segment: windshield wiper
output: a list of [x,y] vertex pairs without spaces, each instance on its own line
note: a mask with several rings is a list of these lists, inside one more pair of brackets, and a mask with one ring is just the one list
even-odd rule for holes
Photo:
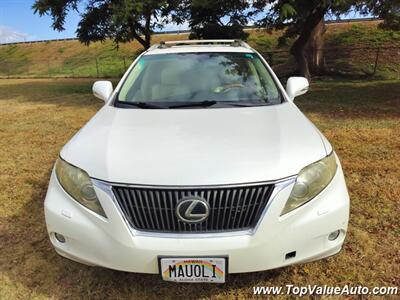
[[167,107],[157,105],[155,104],[143,102],[125,102],[123,103],[130,106],[134,106],[145,109],[164,109]]
[[252,102],[230,101],[223,101],[207,100],[202,101],[192,102],[185,102],[181,104],[177,104],[168,106],[163,106],[151,103],[145,102],[123,102],[124,105],[134,106],[145,109],[168,109],[166,108],[172,109],[176,108],[197,107],[209,107],[215,105],[223,105],[241,107],[264,106],[269,104],[265,102],[256,102],[258,103]]
[[245,107],[260,106],[265,106],[270,104],[266,102],[250,102],[232,101],[221,101],[217,104],[225,105],[241,107]]
[[206,101],[194,102],[185,102],[184,104],[180,104],[176,105],[168,106],[168,108],[176,108],[193,107],[198,107],[196,106],[204,107],[208,107],[216,104],[219,102],[212,100],[204,100]]

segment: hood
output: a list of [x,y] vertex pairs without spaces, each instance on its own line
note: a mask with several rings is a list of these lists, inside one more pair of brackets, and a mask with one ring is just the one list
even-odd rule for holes
[[298,109],[292,102],[286,102],[279,105],[255,107],[244,107],[196,109],[127,109],[105,106],[71,139],[61,152],[61,157],[70,163],[86,171],[91,177],[111,182],[156,185],[208,185],[246,183],[274,180],[297,174],[303,167],[320,159],[327,155],[320,134],[313,125]]

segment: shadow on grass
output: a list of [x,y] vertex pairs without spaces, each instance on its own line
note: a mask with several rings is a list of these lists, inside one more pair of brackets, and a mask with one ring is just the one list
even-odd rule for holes
[[[311,89],[309,93],[296,99],[295,102],[305,113],[317,113],[322,116],[333,118],[341,117],[346,118],[361,117],[372,118],[378,115],[388,117],[398,117],[400,114],[400,81],[379,81],[375,82],[365,81],[317,81],[312,83]],[[17,80],[20,89],[16,90],[14,84],[2,84],[0,80],[1,99],[18,99],[19,102],[27,102],[45,104],[56,104],[62,106],[83,106],[96,104],[100,107],[102,102],[94,98],[91,94],[91,86],[96,79],[53,79],[33,80]],[[112,84],[116,85],[117,81],[115,79]]]
[[[96,104],[101,105],[103,102],[92,95],[92,85],[97,79],[81,78],[83,79],[15,79],[0,81],[0,101],[14,100],[20,103],[52,104],[69,107],[79,106],[79,107]],[[115,87],[119,80],[114,79],[112,80],[114,87]],[[17,85],[19,89],[15,89]]]
[[400,116],[400,81],[375,82],[373,83],[367,81],[355,82],[346,82],[317,82],[313,84],[309,93],[296,99],[295,102],[305,113],[317,113],[318,115],[333,119],[337,117],[348,118],[360,117],[373,118],[377,116],[396,117]]

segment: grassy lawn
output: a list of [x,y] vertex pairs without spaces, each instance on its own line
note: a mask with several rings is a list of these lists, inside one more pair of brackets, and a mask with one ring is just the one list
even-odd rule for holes
[[254,285],[270,285],[279,286],[287,284],[303,285],[312,284],[342,286],[348,284],[354,286],[400,286],[400,163],[400,81],[339,82],[335,81],[318,82],[313,84],[312,91],[298,100],[298,105],[323,132],[331,142],[342,161],[352,202],[349,231],[343,251],[337,256],[321,261],[264,272],[232,275],[226,285],[203,285],[173,284],[161,282],[158,275],[131,274],[104,269],[87,267],[60,257],[54,252],[47,237],[44,221],[43,204],[52,165],[60,149],[71,136],[101,107],[101,103],[90,95],[91,79],[32,80],[0,80],[0,299],[27,298],[132,298],[189,297],[198,298],[251,297]]

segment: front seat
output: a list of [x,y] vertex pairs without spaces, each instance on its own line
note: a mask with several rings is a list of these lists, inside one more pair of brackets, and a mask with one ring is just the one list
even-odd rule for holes
[[161,70],[160,77],[160,83],[153,85],[152,90],[152,100],[156,101],[159,100],[180,101],[189,99],[191,95],[191,91],[188,85],[184,84],[182,78],[182,72],[181,68],[174,66],[176,67],[167,67]]

